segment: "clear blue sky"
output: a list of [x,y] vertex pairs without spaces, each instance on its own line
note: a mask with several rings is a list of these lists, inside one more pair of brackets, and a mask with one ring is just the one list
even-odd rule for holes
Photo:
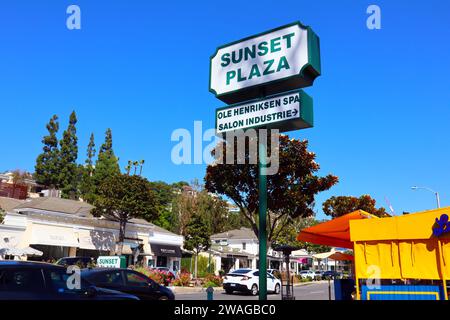
[[[450,3],[444,0],[410,1],[351,0],[337,1],[242,1],[238,2],[192,1],[124,1],[51,0],[31,1],[18,0],[0,2],[0,103],[2,130],[0,145],[0,171],[18,168],[33,171],[35,159],[41,150],[41,137],[46,134],[45,125],[53,114],[58,114],[65,129],[70,111],[76,110],[79,120],[80,161],[84,161],[84,155],[90,133],[94,132],[100,146],[105,128],[112,127],[115,147],[123,168],[129,159],[146,159],[145,174],[150,180],[180,181],[204,178],[205,165],[174,165],[171,161],[171,132],[179,127],[193,130],[194,120],[203,121],[204,128],[214,127],[214,108],[224,106],[208,90],[209,57],[219,45],[298,20],[312,27],[321,39],[322,67],[323,74],[307,92],[315,99],[315,128],[292,133],[293,137],[310,139],[310,150],[316,152],[322,174],[332,173],[340,177],[340,184],[318,197],[318,210],[323,200],[333,195],[352,195],[371,194],[383,207],[387,196],[397,213],[429,209],[435,206],[434,195],[425,191],[411,191],[411,185],[425,185],[440,192],[443,205],[450,206],[450,150],[449,146],[450,102],[449,78],[450,70]],[[382,30],[371,31],[366,28],[366,8],[372,3],[380,6],[382,11]],[[66,27],[66,9],[72,3],[81,7],[82,30],[69,31]]]

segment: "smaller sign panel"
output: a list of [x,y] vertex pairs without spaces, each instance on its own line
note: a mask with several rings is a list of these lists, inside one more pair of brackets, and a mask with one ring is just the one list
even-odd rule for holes
[[121,268],[121,258],[116,256],[102,256],[97,259],[97,266],[101,268]]
[[222,108],[216,109],[216,130],[217,134],[221,134],[241,129],[244,130],[251,128],[257,129],[264,128],[268,129],[277,128],[282,132],[313,127],[313,102],[311,97],[307,95],[304,91],[300,90],[292,92],[268,97],[264,99],[254,100],[241,104],[232,105]]

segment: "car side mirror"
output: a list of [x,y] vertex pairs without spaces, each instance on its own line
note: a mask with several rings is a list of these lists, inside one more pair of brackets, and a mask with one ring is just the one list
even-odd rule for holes
[[96,287],[92,286],[87,289],[87,295],[89,298],[93,298],[97,295],[98,291],[97,291]]

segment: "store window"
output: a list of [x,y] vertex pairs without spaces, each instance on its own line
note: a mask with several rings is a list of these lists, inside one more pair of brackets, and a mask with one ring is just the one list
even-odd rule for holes
[[148,267],[150,268],[154,268],[155,266],[155,259],[149,259],[147,263]]
[[180,269],[180,261],[176,260],[174,261],[173,262],[173,271],[178,272]]

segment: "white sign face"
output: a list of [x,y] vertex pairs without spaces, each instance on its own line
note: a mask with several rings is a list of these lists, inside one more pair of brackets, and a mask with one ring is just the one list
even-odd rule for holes
[[116,257],[104,256],[103,257],[99,257],[97,261],[97,266],[101,268],[120,268],[121,266],[121,262],[120,257]]
[[215,55],[211,58],[210,90],[214,92],[217,96],[270,82],[295,76],[300,74],[303,67],[309,63],[308,56],[308,29],[304,28],[299,24],[295,24],[277,30],[236,43],[218,49]]
[[[241,129],[266,127],[272,124],[278,123],[290,120],[302,120],[302,108],[310,106],[312,113],[312,103],[303,104],[305,94],[300,91],[289,94],[281,95],[262,100],[248,102],[248,103],[236,105],[216,110],[216,131],[218,134]],[[308,127],[308,125],[303,125],[303,127]]]

